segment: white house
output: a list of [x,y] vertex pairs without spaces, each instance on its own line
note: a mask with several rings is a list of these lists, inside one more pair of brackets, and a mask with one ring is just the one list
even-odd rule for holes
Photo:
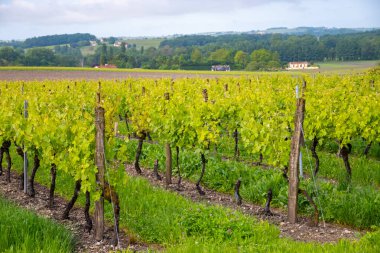
[[304,69],[308,67],[310,65],[309,62],[305,61],[303,62],[289,62],[288,67],[288,69]]
[[309,62],[305,61],[301,62],[290,62],[289,61],[287,70],[291,70],[304,69],[318,69],[318,67],[311,67]]
[[[121,41],[117,41],[114,43],[114,47],[121,47],[122,43]],[[126,42],[125,44],[125,48],[128,48],[128,44]]]

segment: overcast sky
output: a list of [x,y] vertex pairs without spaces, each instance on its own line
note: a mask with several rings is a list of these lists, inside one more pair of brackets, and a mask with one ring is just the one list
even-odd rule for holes
[[176,34],[186,34],[222,31],[246,31],[264,29],[272,27],[282,27],[315,26],[355,28],[362,27],[380,27],[380,0],[240,0],[54,0],[0,0],[0,40],[21,39],[36,36],[69,33],[91,33],[99,37],[104,36],[156,36]]

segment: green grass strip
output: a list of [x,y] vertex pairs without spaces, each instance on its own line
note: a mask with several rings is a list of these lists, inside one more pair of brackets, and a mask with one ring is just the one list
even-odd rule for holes
[[[380,231],[369,233],[359,240],[352,242],[343,240],[335,244],[325,244],[296,242],[289,239],[281,238],[279,229],[265,221],[259,221],[238,211],[218,206],[195,203],[177,194],[151,185],[146,179],[131,177],[126,174],[123,166],[117,169],[109,169],[111,181],[117,178],[116,188],[119,195],[121,210],[121,217],[120,221],[121,227],[132,239],[152,243],[164,245],[167,252],[378,252],[380,248]],[[70,198],[73,191],[74,183],[73,179],[60,173],[57,179],[57,193]],[[38,182],[48,185],[50,176],[48,168],[40,168],[36,178]],[[105,207],[107,220],[111,223],[113,218],[111,205],[107,203]],[[13,156],[16,168],[21,166],[21,160]],[[83,192],[78,204],[84,205]]]
[[75,243],[74,238],[71,232],[62,226],[49,219],[39,217],[35,214],[18,207],[6,200],[0,197],[0,252],[15,253],[26,253],[55,252],[60,253],[69,252],[73,252]]

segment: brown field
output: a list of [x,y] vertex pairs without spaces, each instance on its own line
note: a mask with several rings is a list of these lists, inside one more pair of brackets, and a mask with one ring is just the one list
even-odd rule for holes
[[30,71],[18,70],[0,70],[0,80],[23,80],[27,81],[38,80],[60,80],[64,79],[75,80],[86,80],[109,79],[115,79],[138,78],[163,78],[167,77],[172,78],[198,77],[209,78],[214,78],[219,75],[211,74],[205,74],[183,73],[171,73],[149,72],[123,72],[101,71],[81,71],[49,70],[34,70]]
[[318,63],[321,69],[315,70],[299,70],[289,71],[267,72],[254,72],[236,71],[226,72],[196,71],[177,71],[141,70],[143,69],[130,70],[116,69],[115,71],[111,70],[96,70],[89,68],[82,69],[78,68],[43,67],[20,67],[0,68],[0,80],[23,80],[27,81],[38,80],[60,80],[64,79],[73,80],[87,80],[110,79],[143,78],[181,78],[190,77],[213,78],[220,76],[228,76],[257,75],[261,75],[285,73],[291,74],[306,73],[342,74],[364,72],[371,68],[378,66],[379,61],[356,61],[354,62],[334,62]]

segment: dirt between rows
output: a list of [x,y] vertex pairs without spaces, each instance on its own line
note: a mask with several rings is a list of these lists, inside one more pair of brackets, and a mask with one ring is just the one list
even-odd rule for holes
[[155,246],[136,242],[131,243],[127,235],[122,230],[119,237],[120,241],[120,246],[115,248],[112,244],[114,233],[112,225],[108,224],[105,229],[104,239],[99,242],[94,239],[94,230],[92,229],[91,233],[88,233],[85,228],[85,224],[84,209],[76,206],[72,209],[68,220],[63,220],[61,217],[68,201],[55,195],[55,201],[54,208],[50,209],[48,206],[49,193],[49,189],[35,182],[35,188],[36,194],[34,198],[31,198],[22,191],[18,189],[19,183],[18,176],[14,173],[11,174],[11,183],[7,183],[5,180],[5,173],[0,178],[0,195],[19,206],[35,212],[37,215],[51,219],[63,225],[71,231],[74,235],[76,240],[75,251],[81,253],[104,253],[116,250],[129,249],[133,251],[146,251]]
[[18,80],[22,81],[45,80],[61,80],[65,79],[70,80],[88,80],[111,79],[116,79],[139,78],[165,78],[167,77],[176,79],[177,78],[193,77],[212,78],[216,78],[224,73],[212,74],[203,74],[181,73],[170,73],[148,72],[133,72],[133,70],[127,72],[97,71],[85,71],[77,70],[73,71],[61,70],[62,71],[56,70],[0,70],[0,80],[10,81],[14,81]]
[[[128,174],[135,177],[141,177],[145,178],[154,186],[166,189],[170,191],[175,192],[195,202],[200,202],[213,205],[218,205],[241,211],[260,220],[264,220],[279,227],[281,232],[279,237],[287,237],[298,241],[326,243],[331,242],[336,242],[341,239],[357,239],[366,232],[329,223],[321,224],[317,227],[308,226],[308,218],[300,216],[298,224],[290,224],[287,220],[287,216],[282,210],[271,208],[273,216],[267,216],[262,213],[263,207],[243,201],[242,206],[237,206],[235,201],[231,195],[221,193],[208,189],[202,187],[206,195],[200,196],[193,183],[183,179],[179,190],[176,183],[178,178],[172,177],[173,183],[168,188],[163,180],[157,180],[153,170],[142,168],[142,175],[138,175],[135,170],[133,165],[125,164],[125,169]],[[55,204],[53,209],[48,208],[49,189],[35,182],[36,195],[33,199],[18,189],[19,184],[18,175],[12,172],[10,184],[5,181],[5,175],[0,176],[0,195],[10,200],[19,206],[32,211],[39,215],[56,221],[72,231],[76,239],[76,252],[100,253],[125,249],[127,248],[133,251],[162,250],[162,246],[130,241],[127,234],[121,228],[120,239],[120,247],[116,248],[112,246],[112,242],[114,234],[112,224],[107,224],[103,241],[97,242],[94,238],[93,230],[89,234],[85,228],[85,224],[84,209],[77,206],[74,207],[70,213],[70,220],[61,220],[62,213],[68,201],[61,197],[55,196]]]
[[203,191],[207,194],[201,196],[196,189],[195,184],[186,180],[182,180],[180,190],[177,185],[178,179],[177,177],[172,177],[172,184],[167,187],[163,175],[161,175],[162,180],[157,180],[152,169],[146,169],[142,168],[142,175],[138,175],[135,170],[133,165],[125,164],[125,171],[132,176],[141,176],[149,180],[151,184],[177,193],[196,202],[222,206],[237,210],[261,220],[267,221],[272,224],[276,225],[280,230],[280,237],[286,237],[294,240],[308,242],[316,242],[323,243],[336,242],[341,239],[357,239],[366,233],[365,231],[361,231],[351,228],[321,221],[317,227],[309,225],[309,217],[299,217],[297,224],[290,224],[287,220],[287,214],[282,210],[274,208],[271,208],[272,216],[267,216],[263,214],[264,207],[243,201],[242,205],[238,206],[233,196],[215,191],[202,187]]

